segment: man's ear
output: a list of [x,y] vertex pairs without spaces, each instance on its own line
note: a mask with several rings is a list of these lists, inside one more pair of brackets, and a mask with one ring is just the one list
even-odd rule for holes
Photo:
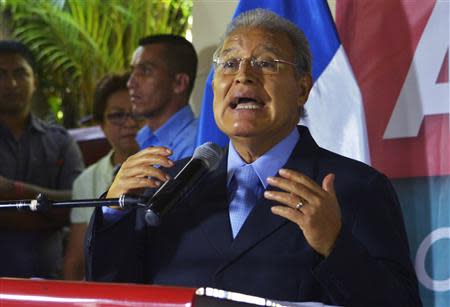
[[188,90],[190,80],[189,76],[185,73],[176,73],[174,79],[174,84],[173,89],[174,93],[179,94],[183,93],[184,92]]
[[312,86],[312,78],[310,74],[305,73],[300,77],[299,77],[297,82],[298,86],[299,92],[298,100],[299,106],[305,106],[303,105],[307,102]]

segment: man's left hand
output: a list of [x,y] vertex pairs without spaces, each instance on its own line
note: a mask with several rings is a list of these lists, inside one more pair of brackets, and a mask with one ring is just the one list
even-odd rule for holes
[[338,203],[334,188],[334,184],[335,174],[330,174],[326,175],[322,182],[322,186],[320,186],[310,178],[298,172],[282,168],[279,172],[280,177],[269,177],[267,181],[271,185],[279,188],[285,192],[267,191],[264,194],[265,198],[279,202],[286,206],[275,206],[271,208],[272,213],[283,217],[297,224],[303,232],[305,238],[310,246],[318,253],[325,257],[331,253],[342,226],[340,207]]

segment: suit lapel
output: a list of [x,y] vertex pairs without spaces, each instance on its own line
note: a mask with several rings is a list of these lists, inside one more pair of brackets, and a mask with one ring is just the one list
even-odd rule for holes
[[[245,222],[237,236],[229,247],[225,261],[219,271],[223,269],[227,266],[235,259],[257,244],[269,237],[274,232],[285,225],[290,222],[284,218],[278,216],[271,213],[270,208],[277,203],[262,197],[252,211]],[[284,167],[285,168],[295,170],[311,178],[316,180],[317,175],[316,164],[316,154],[318,147],[314,141],[306,128],[299,127],[300,139]],[[226,217],[228,224],[228,234],[231,235],[229,228],[228,205],[227,208]],[[269,186],[268,190],[279,190],[279,189]]]
[[227,166],[226,165],[227,157],[225,156],[217,169],[206,176],[199,185],[200,190],[196,193],[193,193],[194,197],[190,200],[195,217],[200,225],[201,230],[212,246],[221,254],[225,254],[229,248],[232,242],[231,226],[230,225],[228,211],[228,199],[226,185]]

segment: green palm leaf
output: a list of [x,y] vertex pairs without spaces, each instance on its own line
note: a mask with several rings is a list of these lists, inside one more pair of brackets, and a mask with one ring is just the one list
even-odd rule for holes
[[[91,108],[91,100],[96,81],[106,73],[123,71],[127,69],[130,58],[136,47],[138,39],[146,35],[157,33],[164,33],[185,34],[188,25],[187,21],[192,9],[192,1],[186,0],[108,0],[46,0],[30,2],[21,0],[0,0],[0,12],[9,12],[11,16],[11,27],[13,37],[27,44],[36,56],[41,72],[41,83],[57,89],[56,93],[60,92],[60,97],[66,97],[68,90],[74,98],[69,101],[78,101],[79,116],[84,116]],[[64,109],[65,100],[61,105]]]

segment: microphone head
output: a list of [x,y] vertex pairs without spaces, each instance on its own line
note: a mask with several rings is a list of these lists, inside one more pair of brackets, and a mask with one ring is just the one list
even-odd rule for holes
[[193,159],[199,159],[203,161],[206,165],[209,171],[213,171],[218,167],[221,160],[224,154],[224,150],[218,145],[211,142],[207,142],[196,148],[193,154]]

